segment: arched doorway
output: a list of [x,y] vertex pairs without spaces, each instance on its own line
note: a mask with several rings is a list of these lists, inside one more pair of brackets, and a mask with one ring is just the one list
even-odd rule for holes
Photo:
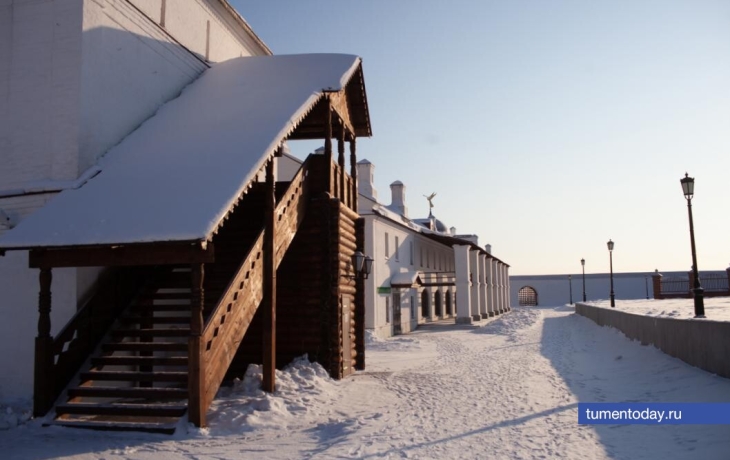
[[538,296],[537,291],[533,288],[529,286],[523,286],[518,292],[518,301],[520,306],[538,306]]
[[452,316],[452,307],[451,302],[452,304],[451,297],[451,291],[447,289],[445,296],[445,303],[446,315],[450,316],[451,314]]
[[438,317],[442,317],[442,302],[440,289],[435,292],[435,300],[434,304],[435,308],[435,316]]
[[421,297],[421,316],[425,319],[429,318],[430,316],[429,312],[430,308],[429,296],[428,292],[425,288],[422,292]]

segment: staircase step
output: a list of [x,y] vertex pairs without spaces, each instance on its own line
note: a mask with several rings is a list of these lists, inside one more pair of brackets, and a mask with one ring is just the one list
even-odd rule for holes
[[188,382],[188,372],[144,372],[122,371],[91,371],[81,373],[79,378],[83,381],[120,381],[153,382]]
[[95,367],[100,366],[124,365],[157,366],[167,365],[174,366],[186,366],[188,361],[188,356],[162,357],[130,356],[103,356],[101,357],[92,357],[91,361],[91,365]]
[[131,311],[137,312],[142,311],[190,311],[191,307],[190,303],[166,304],[152,304],[153,301],[148,299],[149,300],[138,300],[137,303],[131,306]]
[[152,433],[169,434],[174,434],[177,423],[128,422],[112,421],[85,421],[63,420],[55,420],[48,425],[54,425],[72,428],[117,431],[139,431]]
[[170,328],[168,329],[117,329],[112,331],[112,336],[116,337],[186,337],[190,335],[190,328]]
[[106,343],[102,345],[102,351],[106,352],[123,351],[175,351],[188,352],[188,342],[116,342],[114,343]]
[[189,300],[191,296],[191,292],[184,292],[180,293],[159,293],[143,294],[139,296],[139,299],[143,299],[147,300],[151,299],[156,300]]
[[148,399],[158,400],[169,399],[187,399],[188,395],[187,389],[173,388],[143,387],[139,388],[133,387],[111,387],[90,386],[86,387],[76,387],[67,389],[69,398],[82,397],[119,398]]
[[154,317],[132,316],[127,316],[119,318],[120,322],[125,323],[139,324],[140,323],[145,322],[153,324],[189,324],[191,320],[190,316],[184,317],[168,317],[158,316]]
[[106,404],[84,403],[69,403],[56,406],[56,415],[72,414],[95,415],[136,416],[161,417],[180,417],[185,414],[187,408],[187,404],[173,404],[169,405],[159,404]]

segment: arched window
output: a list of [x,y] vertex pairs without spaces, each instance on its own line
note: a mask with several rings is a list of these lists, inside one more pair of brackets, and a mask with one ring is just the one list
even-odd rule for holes
[[445,303],[446,315],[452,315],[452,307],[451,302],[452,304],[451,297],[451,291],[447,289],[445,296]]
[[427,289],[422,290],[421,299],[421,316],[425,319],[429,318],[430,316],[429,312],[430,308],[429,301],[429,295]]
[[523,286],[518,292],[518,300],[520,306],[538,306],[538,296],[537,291],[533,288],[529,286]]
[[434,304],[435,308],[435,316],[440,317],[442,317],[442,303],[441,292],[442,291],[438,290],[435,293],[435,300]]

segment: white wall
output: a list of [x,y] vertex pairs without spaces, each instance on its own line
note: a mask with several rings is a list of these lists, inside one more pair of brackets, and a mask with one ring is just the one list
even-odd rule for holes
[[[248,32],[248,27],[217,0],[0,0],[0,195],[40,184],[52,188],[62,186],[58,181],[73,181],[107,151],[153,114],[165,102],[175,97],[207,67],[204,61],[215,62],[240,56],[269,54],[268,49]],[[27,252],[10,252],[0,259],[0,309],[7,320],[0,323],[0,347],[7,352],[0,355],[0,399],[30,397],[32,393],[33,348],[37,319],[38,270],[28,270]],[[53,270],[52,332],[58,332],[75,311],[77,303],[94,283],[99,268]],[[0,208],[20,220],[53,198],[53,193],[0,198]],[[162,15],[162,2],[166,5],[164,21]]]

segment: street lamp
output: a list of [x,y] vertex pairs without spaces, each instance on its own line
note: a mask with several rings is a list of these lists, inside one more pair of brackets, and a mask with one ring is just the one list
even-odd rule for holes
[[583,293],[583,302],[586,302],[585,280],[585,259],[582,258],[581,260],[582,270],[582,275]]
[[572,288],[572,275],[568,275],[569,284],[570,294],[570,305],[573,305]]
[[694,283],[694,302],[695,318],[705,318],[704,309],[703,294],[704,290],[701,286],[700,282],[696,257],[696,251],[693,224],[693,220],[691,202],[694,192],[694,178],[689,177],[687,173],[686,173],[684,178],[680,179],[684,195],[687,201],[688,209],[690,233],[692,256]]
[[364,255],[361,251],[356,251],[351,258],[351,264],[354,274],[352,275],[342,275],[347,278],[352,279],[360,278],[363,279],[367,279],[372,269],[373,260],[371,257]]
[[613,280],[612,259],[612,252],[614,247],[614,243],[611,239],[607,243],[608,248],[610,257],[610,304],[613,309],[615,306],[615,300]]

